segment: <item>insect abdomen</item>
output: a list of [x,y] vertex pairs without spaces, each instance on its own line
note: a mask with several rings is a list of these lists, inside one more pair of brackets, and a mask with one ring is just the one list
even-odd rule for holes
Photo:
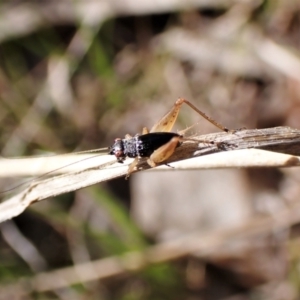
[[129,157],[133,158],[138,156],[139,157],[150,157],[153,152],[170,141],[173,137],[177,137],[180,136],[179,134],[170,132],[154,132],[156,133],[151,133],[133,137],[133,138],[125,140],[123,140],[124,144],[124,153]]

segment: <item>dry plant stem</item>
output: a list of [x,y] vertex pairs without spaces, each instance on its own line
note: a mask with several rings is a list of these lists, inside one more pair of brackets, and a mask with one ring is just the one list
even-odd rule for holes
[[[138,1],[132,0],[104,0],[100,1],[86,0],[77,2],[69,1],[49,1],[41,2],[34,4],[25,2],[11,7],[3,5],[1,5],[0,24],[0,43],[8,39],[18,36],[24,36],[40,29],[40,28],[47,27],[51,24],[55,25],[76,24],[81,23],[93,27],[97,26],[108,19],[122,15],[142,15],[176,11],[185,9],[189,9],[205,7],[210,8],[226,8],[232,6],[237,1],[231,0],[189,0],[188,2],[175,0],[165,0],[160,2],[149,0]],[[14,21],[19,19],[19,22]]]
[[59,174],[65,174],[78,171],[82,169],[86,169],[101,165],[108,162],[115,163],[115,158],[106,154],[83,154],[69,153],[71,154],[53,155],[49,156],[29,157],[9,159],[5,158],[0,158],[0,177],[8,178],[6,177],[29,176],[37,176],[42,175],[46,173],[51,172],[51,176]]
[[[193,139],[207,140],[208,144],[188,141],[183,143],[175,152],[167,163],[177,162],[171,166],[175,168],[164,167],[160,167],[168,170],[185,169],[222,168],[245,167],[290,167],[300,165],[300,160],[297,156],[258,150],[256,149],[262,149],[291,154],[300,155],[300,130],[294,129],[287,127],[277,127],[259,130],[243,130],[232,133],[217,133],[203,136],[193,137]],[[118,177],[127,175],[128,170],[128,166],[133,160],[128,158],[123,164],[116,163],[114,156],[105,155],[89,161],[90,165],[84,168],[82,166],[75,172],[52,177],[38,181],[34,181],[26,188],[18,194],[0,204],[0,222],[7,220],[20,214],[30,205],[35,202],[43,200],[47,198],[65,193]],[[137,165],[138,171],[149,169],[149,165],[143,160]],[[208,141],[214,141],[213,145]],[[207,154],[217,153],[214,155]]]
[[[267,150],[300,156],[300,130],[287,127],[275,127],[275,128],[243,130],[239,130],[234,133],[215,133],[207,135],[201,135],[190,137],[194,139],[211,141],[215,142],[215,147],[208,143],[199,145],[196,143],[188,141],[179,147],[168,161],[168,163],[219,152],[226,152],[230,150],[251,149],[251,148]],[[36,176],[44,174],[51,171],[51,175],[64,174],[69,174],[71,172],[78,172],[90,169],[103,169],[111,168],[116,160],[110,155],[100,155],[96,153],[78,155],[79,154],[67,154],[59,155],[28,158],[8,159],[4,158],[0,159],[0,177],[27,176]],[[139,167],[143,169],[150,168],[142,162]],[[169,170],[170,168],[162,166],[159,168]],[[181,163],[180,170],[184,167],[185,163]],[[123,167],[119,163],[113,167]],[[120,170],[119,177],[124,175]],[[210,156],[205,159],[209,162]],[[127,159],[126,164],[132,159]],[[109,177],[105,180],[112,179]],[[219,143],[221,147],[216,144]],[[229,165],[224,167],[230,167]]]
[[232,245],[232,243],[243,241],[251,243],[251,238],[256,238],[259,236],[273,234],[277,231],[287,228],[300,222],[300,205],[298,204],[293,207],[280,211],[276,216],[276,218],[267,216],[249,220],[243,224],[234,228],[227,229],[223,229],[205,234],[198,232],[153,246],[142,252],[132,252],[119,256],[113,256],[106,258],[77,265],[46,273],[41,273],[30,279],[25,280],[25,288],[27,292],[29,285],[33,291],[42,292],[70,286],[76,284],[93,280],[97,280],[119,275],[129,272],[140,270],[151,264],[156,264],[178,259],[190,255],[197,255],[197,257],[206,258],[215,253],[218,253],[228,245]]

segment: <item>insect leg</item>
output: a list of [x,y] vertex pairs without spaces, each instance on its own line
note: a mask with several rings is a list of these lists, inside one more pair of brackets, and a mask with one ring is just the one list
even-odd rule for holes
[[[147,161],[147,162],[151,167],[155,167],[156,165],[165,161],[173,154],[176,148],[179,144],[182,137],[180,136],[175,136],[167,143],[160,147],[152,153],[152,154]],[[131,174],[134,170],[138,163],[139,163],[140,157],[136,157],[133,162],[129,165],[126,177],[127,180]]]
[[210,117],[208,116],[203,112],[196,107],[190,102],[187,100],[183,98],[179,98],[175,103],[176,106],[176,103],[181,106],[184,102],[185,103],[188,105],[199,114],[208,121],[212,124],[214,125],[223,131],[228,132],[229,132],[229,129],[226,127],[222,125]]
[[187,100],[183,98],[179,98],[175,103],[171,110],[165,115],[163,116],[161,120],[154,125],[151,129],[150,132],[170,132],[178,116],[181,107],[184,102],[188,105],[199,114],[208,121],[223,131],[228,132],[229,132],[229,129],[217,122],[213,119],[206,115],[205,113],[198,109],[191,103]]
[[143,127],[142,134],[148,134],[149,133],[149,129],[147,127]]
[[171,131],[176,120],[178,116],[182,103],[179,103],[178,100],[177,100],[174,105],[169,112],[162,117],[151,129],[150,132],[169,132]]
[[127,179],[128,179],[132,172],[133,172],[139,161],[139,157],[136,157],[133,162],[129,165],[126,177],[124,178]]
[[155,167],[156,165],[165,161],[173,154],[175,150],[178,146],[182,137],[178,136],[177,136],[175,137],[174,137],[167,143],[155,150],[147,161],[147,162],[151,167]]

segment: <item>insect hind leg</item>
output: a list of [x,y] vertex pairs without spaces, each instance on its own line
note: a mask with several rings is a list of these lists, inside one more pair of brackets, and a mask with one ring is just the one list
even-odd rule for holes
[[226,127],[216,121],[212,118],[208,116],[203,112],[200,110],[190,102],[187,100],[183,98],[179,98],[175,103],[175,105],[181,106],[184,102],[185,103],[189,106],[195,111],[199,114],[205,119],[218,128],[225,132],[229,132],[230,130]]
[[157,165],[157,164],[165,162],[174,152],[176,148],[180,145],[180,142],[182,138],[182,136],[175,136],[167,143],[163,145],[154,151],[151,155],[147,161],[148,164],[152,167],[158,166]]
[[230,130],[210,117],[200,110],[190,102],[184,98],[179,98],[174,104],[170,111],[161,118],[159,122],[158,122],[151,128],[150,132],[169,132],[171,131],[180,111],[181,107],[184,103],[191,107],[191,108],[212,124],[221,130],[225,132],[229,132]]

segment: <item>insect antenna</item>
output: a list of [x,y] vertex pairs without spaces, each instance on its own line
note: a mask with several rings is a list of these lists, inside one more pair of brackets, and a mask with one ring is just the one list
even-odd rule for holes
[[[70,163],[61,167],[54,169],[36,177],[32,179],[27,180],[17,185],[5,190],[1,191],[0,190],[0,195],[14,190],[24,185],[29,183],[43,178],[53,173],[63,169],[65,168],[76,164],[105,154],[107,153],[101,153],[90,157],[89,157]],[[71,153],[59,154],[59,156],[66,156],[72,154],[79,154],[96,153],[102,151],[108,151],[109,148],[107,147],[103,148],[100,148]],[[16,158],[19,159],[23,159],[21,158]],[[58,155],[53,155],[56,156]]]

